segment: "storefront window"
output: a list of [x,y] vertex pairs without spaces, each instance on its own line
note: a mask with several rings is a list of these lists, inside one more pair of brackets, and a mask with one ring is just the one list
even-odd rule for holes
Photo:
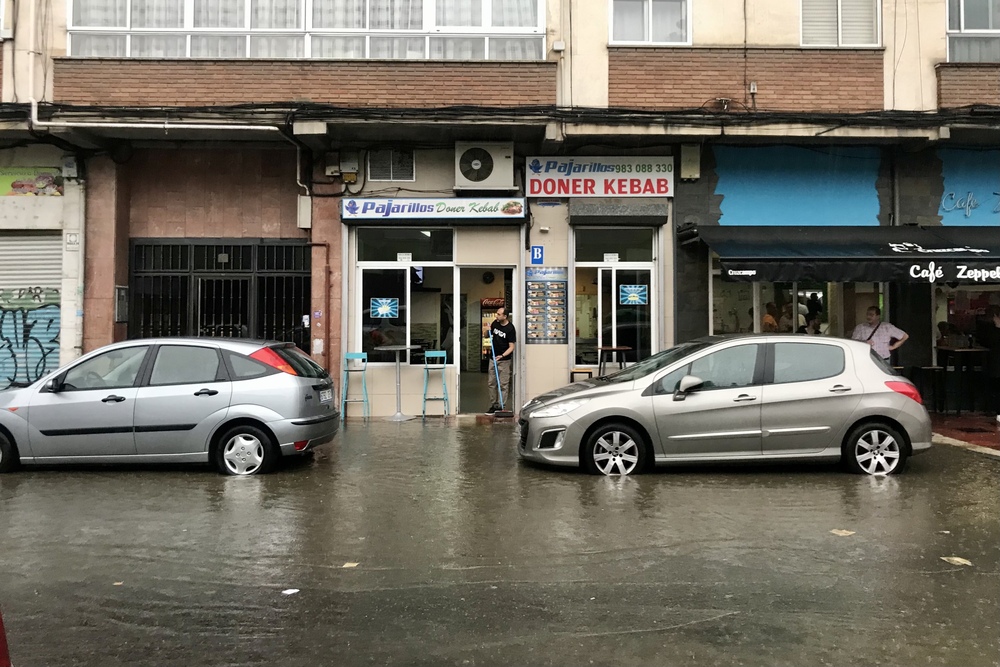
[[412,262],[453,261],[453,232],[449,229],[424,230],[405,228],[359,228],[357,232],[358,254],[358,262],[398,262],[400,254],[409,254]]
[[576,236],[576,262],[603,262],[608,254],[617,254],[617,261],[626,262],[651,262],[653,258],[653,240],[654,230],[650,228],[637,228],[631,229],[619,228],[609,229],[587,228],[578,230]]
[[983,327],[992,326],[992,322],[987,316],[987,309],[992,305],[1000,305],[1000,285],[961,286],[951,287],[945,285],[935,289],[935,316],[937,345],[948,347],[965,347],[976,346],[981,338]]
[[422,365],[425,351],[442,349],[448,353],[448,363],[454,363],[454,270],[451,261],[453,250],[453,230],[436,230],[367,228],[357,230],[361,296],[360,337],[361,350],[368,353],[370,362],[395,362],[395,352],[376,350],[380,346],[399,345],[416,346],[409,352],[408,363]]
[[616,228],[612,229],[581,227],[575,230],[576,265],[575,272],[576,291],[575,298],[576,333],[575,340],[575,364],[598,364],[602,358],[607,362],[624,359],[631,363],[647,358],[653,351],[653,309],[655,305],[653,251],[655,230],[648,228]]

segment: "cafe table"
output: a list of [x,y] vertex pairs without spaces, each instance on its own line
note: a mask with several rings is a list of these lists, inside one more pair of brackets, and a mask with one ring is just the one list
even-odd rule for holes
[[398,422],[410,420],[416,417],[403,414],[401,410],[401,352],[417,349],[421,349],[419,345],[385,345],[374,348],[376,351],[387,352],[394,352],[396,363],[396,413],[385,420]]
[[976,365],[985,363],[989,348],[976,346],[964,347],[937,346],[937,353],[938,365],[947,369],[949,365],[953,366],[958,378],[958,394],[956,404],[956,412],[960,415],[967,394],[968,380],[967,371],[974,369]]

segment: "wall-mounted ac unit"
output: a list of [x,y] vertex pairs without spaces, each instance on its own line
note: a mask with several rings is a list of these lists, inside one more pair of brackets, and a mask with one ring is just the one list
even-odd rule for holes
[[514,190],[513,168],[514,163],[512,142],[455,142],[455,190]]

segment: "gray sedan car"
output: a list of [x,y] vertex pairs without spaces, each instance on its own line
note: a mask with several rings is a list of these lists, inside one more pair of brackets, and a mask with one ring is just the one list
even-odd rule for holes
[[210,462],[225,474],[248,475],[270,471],[282,456],[299,455],[333,439],[339,425],[339,411],[335,409],[333,381],[327,371],[290,343],[202,338],[167,338],[123,341],[96,350],[27,387],[0,392],[0,472],[5,472],[22,463]]
[[519,416],[519,455],[525,459],[562,466],[582,466],[594,473],[626,475],[641,471],[650,465],[715,461],[842,460],[855,472],[880,475],[902,472],[907,457],[931,447],[931,422],[914,384],[892,371],[864,342],[815,336],[751,335],[706,337],[670,348],[615,374],[575,383],[542,395],[524,405]]

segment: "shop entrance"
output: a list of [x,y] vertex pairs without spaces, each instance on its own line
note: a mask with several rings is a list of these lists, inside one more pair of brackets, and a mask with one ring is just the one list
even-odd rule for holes
[[[459,370],[459,395],[458,412],[465,414],[484,413],[490,406],[488,379],[490,353],[488,328],[495,318],[496,309],[502,306],[513,309],[513,267],[460,267],[459,274],[459,284],[460,342],[458,360]],[[518,326],[517,355],[524,354],[524,334]],[[515,397],[505,397],[506,408],[510,409]],[[524,320],[511,310],[516,323]],[[516,372],[511,393],[516,395]]]
[[578,366],[599,364],[601,349],[605,350],[606,361],[613,357],[608,348],[619,348],[624,359],[635,361],[648,357],[652,349],[652,324],[650,298],[652,279],[652,268],[617,266],[576,266],[576,330],[575,362]]

